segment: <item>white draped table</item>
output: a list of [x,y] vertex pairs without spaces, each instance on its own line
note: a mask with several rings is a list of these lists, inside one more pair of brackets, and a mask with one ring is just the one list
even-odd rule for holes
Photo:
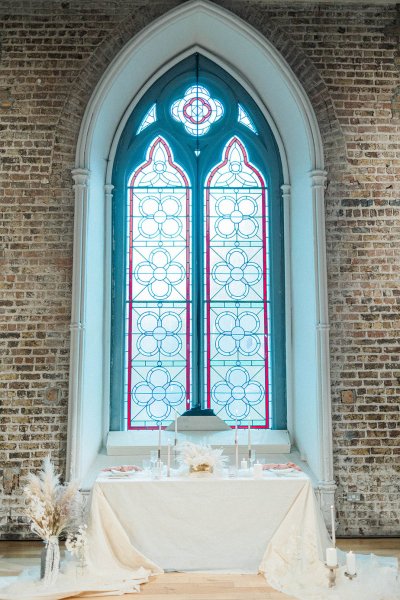
[[[89,541],[88,564],[84,575],[78,577],[73,565],[64,564],[55,585],[46,589],[38,578],[38,569],[25,571],[0,590],[0,600],[59,600],[72,597],[119,595],[139,590],[140,584],[164,570],[195,571],[262,572],[271,586],[301,600],[399,600],[400,590],[396,560],[357,556],[359,577],[350,582],[345,578],[343,565],[337,571],[337,588],[327,588],[327,573],[323,563],[326,548],[330,541],[309,479],[302,473],[284,477],[268,473],[260,480],[244,479],[192,478],[150,480],[136,474],[126,479],[112,479],[104,473],[97,479],[92,493],[88,533]],[[344,556],[339,551],[339,562],[344,563]]]
[[[328,537],[314,495],[310,480],[302,473],[284,477],[268,473],[262,479],[240,478],[226,479],[210,477],[149,480],[138,474],[128,479],[112,479],[106,475],[98,478],[93,489],[89,530],[90,546],[94,561],[104,563],[106,558],[109,568],[113,561],[128,567],[134,550],[147,561],[141,565],[153,570],[254,572],[267,567],[268,560],[276,563],[276,553],[282,557],[286,547],[290,548],[291,557],[297,561],[304,551],[313,560],[323,559]],[[273,540],[281,539],[277,548]]]

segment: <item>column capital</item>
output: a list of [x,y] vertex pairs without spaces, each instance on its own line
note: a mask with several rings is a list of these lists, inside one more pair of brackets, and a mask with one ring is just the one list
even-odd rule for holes
[[312,187],[315,188],[320,188],[324,189],[326,184],[327,178],[327,171],[317,169],[319,170],[313,170],[309,172],[309,174],[312,180]]
[[283,198],[286,198],[290,196],[291,194],[291,185],[289,184],[283,184],[282,186],[281,184],[281,189]]
[[105,184],[104,188],[106,196],[111,196],[114,188],[114,185],[110,184]]
[[90,172],[89,170],[85,169],[77,168],[75,168],[71,170],[72,177],[74,181],[74,187],[86,187],[88,183]]

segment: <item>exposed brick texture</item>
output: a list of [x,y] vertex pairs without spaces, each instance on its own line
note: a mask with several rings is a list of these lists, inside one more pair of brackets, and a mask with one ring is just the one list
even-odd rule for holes
[[[265,35],[284,56],[306,90],[318,118],[325,149],[328,184],[326,199],[327,246],[331,332],[331,361],[335,475],[338,485],[339,533],[350,535],[399,535],[400,449],[400,252],[399,37],[394,6],[285,5],[284,1],[273,5],[254,0],[224,0],[217,3],[231,10]],[[1,22],[0,91],[1,315],[1,443],[0,452],[1,538],[29,535],[22,523],[20,485],[29,470],[38,467],[48,452],[63,471],[66,445],[73,226],[73,193],[70,173],[80,124],[87,103],[100,76],[124,44],[147,24],[181,2],[147,0],[1,0],[0,11]],[[347,492],[360,491],[361,503],[348,503]]]

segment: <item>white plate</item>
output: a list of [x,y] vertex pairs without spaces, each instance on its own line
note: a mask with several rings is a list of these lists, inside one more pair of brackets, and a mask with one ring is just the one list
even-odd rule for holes
[[285,476],[289,474],[291,474],[292,475],[300,472],[293,468],[287,468],[285,469],[267,469],[271,472],[279,476]]
[[109,476],[115,478],[124,478],[129,477],[137,472],[133,471],[127,471],[125,472],[117,470],[112,470],[109,472]]

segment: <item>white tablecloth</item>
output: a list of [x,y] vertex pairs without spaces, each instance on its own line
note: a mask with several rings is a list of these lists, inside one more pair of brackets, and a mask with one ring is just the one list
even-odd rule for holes
[[285,542],[296,546],[293,553],[301,552],[302,543],[312,544],[315,556],[323,556],[328,538],[317,508],[310,480],[301,473],[291,477],[279,477],[271,473],[260,480],[246,478],[240,479],[192,478],[147,480],[137,475],[129,479],[112,480],[106,476],[97,479],[93,489],[89,535],[95,537],[95,560],[100,560],[106,547],[109,562],[115,559],[128,565],[133,548],[153,563],[163,570],[200,571],[258,572],[262,560],[265,568],[274,553],[263,556],[275,535],[293,531],[293,539]]
[[[154,481],[144,479],[137,475],[128,480],[112,480],[104,475],[96,481],[91,500],[88,567],[84,576],[78,577],[73,565],[65,565],[55,585],[46,589],[38,579],[38,571],[26,571],[17,578],[6,578],[5,584],[12,583],[0,590],[0,600],[58,600],[69,597],[119,595],[139,590],[139,585],[164,569],[250,572],[260,570],[271,586],[301,600],[399,600],[400,590],[396,560],[357,556],[359,577],[351,582],[344,577],[345,566],[341,566],[337,573],[337,588],[327,588],[327,573],[323,563],[326,547],[330,542],[309,480],[302,473],[288,479],[269,474],[261,480],[241,479],[174,479]],[[344,565],[344,556],[339,552],[339,563]]]

